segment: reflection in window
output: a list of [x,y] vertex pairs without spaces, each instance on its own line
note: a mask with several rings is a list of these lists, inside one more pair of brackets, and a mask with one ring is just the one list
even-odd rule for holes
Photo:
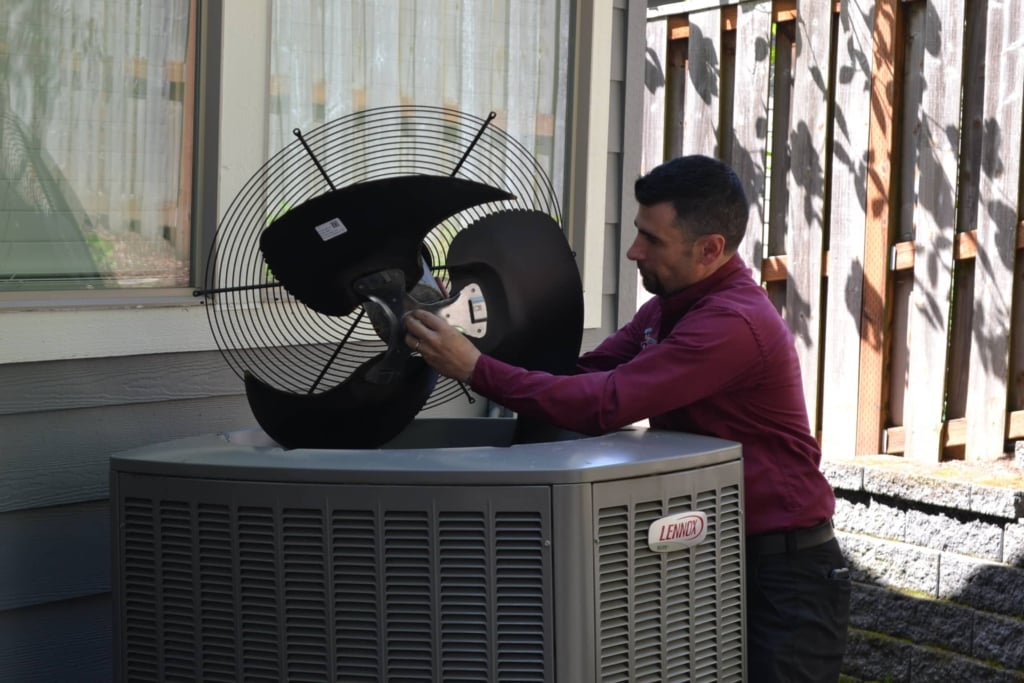
[[0,12],[0,291],[124,287],[183,287],[189,284],[193,72],[192,41],[194,0],[3,0]]

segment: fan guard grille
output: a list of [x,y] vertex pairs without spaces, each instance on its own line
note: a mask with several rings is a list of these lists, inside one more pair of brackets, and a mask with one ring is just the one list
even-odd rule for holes
[[[247,370],[274,387],[294,393],[319,393],[340,384],[359,366],[386,349],[361,308],[342,318],[320,314],[293,299],[271,275],[259,248],[259,235],[277,216],[325,192],[359,182],[401,175],[452,175],[490,185],[513,193],[516,199],[473,207],[461,212],[435,227],[424,241],[436,278],[448,289],[450,282],[445,265],[448,247],[455,234],[486,215],[503,209],[530,209],[545,212],[560,223],[558,199],[543,168],[523,145],[491,123],[495,115],[484,118],[441,107],[399,106],[370,109],[344,116],[302,134],[295,130],[297,139],[269,159],[246,183],[229,206],[217,229],[208,261],[205,286],[208,320],[217,344],[229,366],[241,378]],[[441,377],[424,408],[435,407],[465,392],[457,382]]]

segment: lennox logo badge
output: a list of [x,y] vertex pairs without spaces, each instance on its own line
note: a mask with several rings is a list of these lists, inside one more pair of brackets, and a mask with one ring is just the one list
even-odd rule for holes
[[669,552],[698,544],[705,539],[707,526],[706,513],[699,511],[688,511],[661,518],[650,525],[648,535],[648,543],[651,550],[657,552]]

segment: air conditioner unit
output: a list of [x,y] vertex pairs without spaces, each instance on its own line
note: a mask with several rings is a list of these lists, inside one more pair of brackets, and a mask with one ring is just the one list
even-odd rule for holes
[[[122,681],[495,681],[581,683],[597,682],[740,681],[744,679],[742,464],[739,444],[707,437],[631,428],[603,436],[511,445],[511,419],[419,419],[386,448],[371,450],[285,450],[263,442],[255,431],[183,439],[116,455],[110,460],[114,543],[115,673]],[[703,520],[702,536],[672,519]]]

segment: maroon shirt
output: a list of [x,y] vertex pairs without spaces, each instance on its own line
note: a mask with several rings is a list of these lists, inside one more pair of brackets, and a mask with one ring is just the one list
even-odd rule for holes
[[743,444],[746,533],[751,534],[813,526],[830,518],[834,510],[834,493],[820,470],[821,451],[809,428],[799,366],[792,335],[769,299],[738,256],[734,256],[714,274],[676,294],[653,298],[643,305],[630,322],[578,361],[579,375],[561,376],[525,370],[482,355],[473,373],[472,389],[510,409],[585,434],[605,433],[647,418],[653,428],[711,435]]

